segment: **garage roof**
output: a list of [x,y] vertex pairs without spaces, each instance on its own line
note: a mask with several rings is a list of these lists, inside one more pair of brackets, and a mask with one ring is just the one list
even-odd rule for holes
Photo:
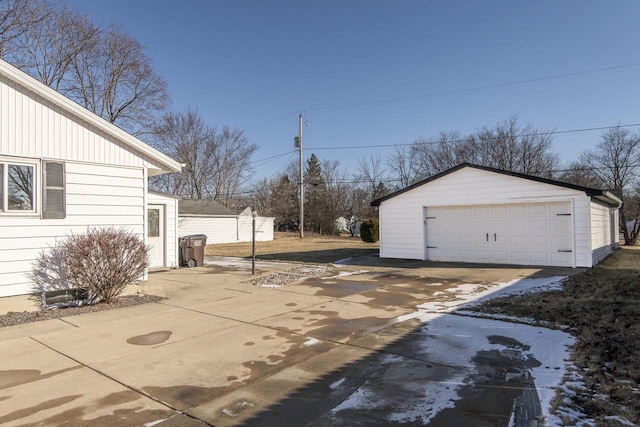
[[500,174],[529,180],[585,192],[589,196],[599,200],[606,204],[616,207],[620,207],[623,202],[610,191],[585,187],[568,183],[530,175],[467,163],[462,164],[430,177],[397,191],[375,200],[371,202],[371,206],[379,206],[383,202],[404,193],[464,168],[472,168]]
[[196,200],[185,199],[179,201],[179,216],[194,216],[207,217],[214,216],[237,217],[237,213],[226,207],[220,203],[212,199]]

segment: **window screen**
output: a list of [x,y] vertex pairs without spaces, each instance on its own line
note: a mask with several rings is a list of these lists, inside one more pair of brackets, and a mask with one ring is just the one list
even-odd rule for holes
[[65,218],[65,191],[64,168],[64,164],[59,162],[44,162],[44,169],[43,173],[44,177],[43,206],[43,218],[52,219],[58,219]]

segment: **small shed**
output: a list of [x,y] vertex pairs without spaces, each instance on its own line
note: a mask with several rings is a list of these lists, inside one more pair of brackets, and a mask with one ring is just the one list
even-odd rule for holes
[[371,205],[379,207],[380,229],[380,256],[384,258],[397,258],[458,262],[574,267],[591,267],[609,255],[618,245],[618,211],[622,201],[609,191],[584,187],[548,179],[465,163],[374,201]]
[[[246,242],[252,241],[252,224],[253,218],[249,206],[239,214],[212,199],[200,200],[186,200],[179,201],[178,226],[178,232],[180,236],[195,234],[207,234],[207,244]],[[256,216],[256,241],[273,241],[274,225],[274,217]]]

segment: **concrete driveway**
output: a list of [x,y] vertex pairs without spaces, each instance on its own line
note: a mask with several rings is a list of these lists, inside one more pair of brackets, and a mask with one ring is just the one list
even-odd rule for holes
[[[546,374],[556,379],[564,354],[535,353],[553,341],[560,347],[570,344],[564,333],[538,328],[533,333],[524,326],[484,319],[471,325],[469,318],[447,314],[468,301],[514,285],[517,280],[572,275],[577,270],[431,264],[361,258],[347,265],[331,266],[310,278],[291,272],[292,264],[259,263],[257,271],[266,287],[252,285],[248,262],[210,259],[206,267],[154,272],[141,291],[167,298],[161,302],[58,319],[0,329],[0,425],[147,425],[175,426],[192,425],[529,425],[544,415],[543,404],[554,391],[537,385]],[[284,276],[291,284],[277,285]]]

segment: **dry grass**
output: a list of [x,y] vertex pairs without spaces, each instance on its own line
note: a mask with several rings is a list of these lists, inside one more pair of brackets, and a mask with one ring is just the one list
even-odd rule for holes
[[[261,242],[256,242],[256,258],[262,260],[271,260],[313,263],[331,263],[335,261],[353,256],[371,255],[379,252],[379,243],[365,243],[359,237],[343,236],[329,236],[307,235],[301,240],[296,233],[275,233],[273,241]],[[249,258],[252,254],[252,246],[251,242],[206,245],[205,255],[213,255]]]
[[640,247],[623,247],[597,266],[581,274],[571,277],[565,282],[563,291],[548,292],[525,296],[492,300],[480,307],[482,311],[532,318],[561,325],[568,325],[577,340],[572,360],[584,376],[587,391],[573,397],[573,402],[587,415],[596,419],[599,425],[608,425],[611,421],[604,417],[621,416],[636,425],[640,424]]

